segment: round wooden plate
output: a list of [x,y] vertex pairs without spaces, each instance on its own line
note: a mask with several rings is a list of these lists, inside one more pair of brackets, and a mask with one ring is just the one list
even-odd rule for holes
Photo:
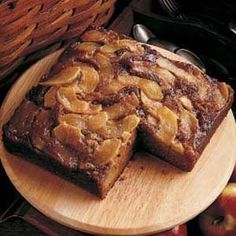
[[[235,122],[231,110],[212,138],[192,172],[188,173],[178,170],[170,165],[144,153],[137,153],[109,193],[106,199],[102,200],[73,184],[11,154],[6,151],[1,140],[0,147],[1,160],[9,177],[17,189],[27,201],[44,214],[57,222],[78,230],[98,234],[123,235],[138,235],[149,234],[166,230],[178,224],[184,223],[197,215],[213,202],[224,188],[232,172],[236,158],[236,141]],[[1,126],[8,121],[26,93],[55,62],[62,51],[58,51],[40,61],[29,69],[15,84],[6,98],[1,108],[0,121]],[[158,48],[163,54],[170,54]],[[169,55],[178,59],[181,58]]]

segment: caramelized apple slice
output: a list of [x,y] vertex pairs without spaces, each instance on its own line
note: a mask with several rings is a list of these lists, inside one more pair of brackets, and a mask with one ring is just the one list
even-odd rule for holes
[[136,95],[135,94],[131,94],[131,95],[127,97],[122,101],[118,103],[115,103],[115,104],[104,108],[104,111],[106,111],[109,117],[109,119],[113,119],[116,120],[126,116],[130,114],[131,113],[135,112],[136,107],[139,105],[139,101]]
[[93,114],[98,113],[102,109],[101,105],[93,105],[88,102],[80,100],[76,97],[76,95],[75,90],[71,87],[62,87],[58,89],[57,94],[57,98],[59,102],[63,105],[65,109],[71,112],[76,113],[89,114]]
[[95,159],[96,163],[100,164],[101,165],[105,164],[113,160],[119,153],[119,152],[121,145],[121,140],[116,138],[112,139],[108,139],[102,142],[102,143],[95,151]]
[[107,95],[116,93],[123,88],[128,86],[131,85],[137,85],[141,78],[136,76],[126,75],[119,75],[117,80],[113,80],[107,85],[102,88],[102,92]]
[[158,66],[169,71],[176,76],[189,82],[194,83],[196,82],[196,80],[195,76],[190,73],[189,73],[173,64],[172,62],[165,58],[161,57],[159,57],[156,62],[157,62]]
[[141,48],[143,49],[142,47],[138,47],[139,44],[136,41],[127,39],[121,39],[123,40],[118,40],[116,41],[112,44],[106,44],[100,48],[100,51],[103,53],[108,54],[112,54],[119,50],[123,48],[127,48],[130,51],[137,51],[139,49],[141,52]]
[[58,118],[59,123],[63,124],[67,124],[82,129],[86,127],[85,125],[85,121],[86,120],[82,119],[81,115],[75,114],[66,114],[62,115],[59,115]]
[[125,143],[129,142],[130,139],[132,135],[131,133],[125,131],[123,132],[121,137],[123,142]]
[[221,83],[218,83],[218,87],[221,93],[224,98],[225,101],[228,101],[229,93],[229,88],[227,84],[223,82],[219,82]]
[[138,85],[138,84],[141,79],[140,77],[129,75],[119,75],[118,77],[118,81],[123,84],[126,85]]
[[158,67],[157,67],[155,71],[155,72],[158,77],[159,78],[161,87],[162,87],[162,91],[167,91],[171,90],[174,86],[175,81],[176,77],[169,71],[165,69]]
[[164,82],[170,84],[168,85],[173,85],[175,80],[175,76],[169,71],[165,69],[158,67],[157,69],[156,67],[156,72],[159,78]]
[[114,75],[114,68],[113,70],[112,65],[109,58],[101,53],[96,53],[94,57],[99,66],[99,71],[98,71],[100,76],[101,82],[104,84],[106,84],[113,79]]
[[217,111],[223,108],[227,102],[228,100],[229,94],[229,90],[228,86],[224,83],[219,83],[217,87],[216,85],[215,88],[213,91],[213,95],[216,106],[215,107]]
[[77,45],[76,44],[76,49],[83,52],[90,54],[92,54],[96,51],[99,46],[100,45],[92,42],[84,42],[82,43],[81,43]]
[[82,41],[96,42],[99,43],[108,43],[119,39],[119,35],[115,32],[113,31],[109,31],[89,30],[91,31],[86,31],[81,37]]
[[101,52],[105,54],[112,54],[119,49],[116,45],[106,44],[104,46],[100,47],[99,51],[100,49],[100,53]]
[[80,65],[81,70],[82,74],[79,84],[79,86],[85,93],[89,93],[93,92],[96,88],[99,82],[99,75],[97,71],[92,67],[85,65]]
[[51,87],[50,88],[44,96],[44,107],[49,108],[51,108],[55,106],[56,104],[56,96],[58,88],[53,86]]
[[93,42],[102,42],[106,40],[106,34],[103,32],[95,30],[91,30],[86,32],[81,36],[82,41]]
[[120,90],[126,86],[121,83],[117,81],[112,81],[112,82],[105,86],[103,86],[105,87],[101,89],[102,93],[102,94],[107,95],[114,94],[118,92]]
[[159,121],[159,127],[156,131],[160,139],[164,141],[166,144],[170,144],[175,138],[178,130],[177,117],[175,113],[174,113],[168,108],[164,106],[157,109],[156,110],[155,116]]
[[128,47],[131,51],[136,51],[138,47],[142,48],[143,51],[143,47],[140,46],[141,45],[140,44],[133,40],[129,39],[120,39],[122,40],[117,40],[116,43],[119,47],[120,48]]
[[149,114],[148,113],[147,118],[148,123],[155,127],[158,127],[158,120],[151,115]]
[[183,96],[179,98],[179,99],[181,103],[185,108],[186,109],[190,111],[192,111],[193,107],[191,100],[186,96]]
[[136,129],[140,121],[140,118],[137,116],[133,114],[134,115],[129,115],[122,119],[121,123],[121,127],[120,127],[123,133],[124,132],[130,132],[130,133],[135,129]]
[[182,110],[180,114],[180,124],[179,126],[181,131],[184,135],[184,141],[193,141],[194,138],[199,126],[197,118],[190,112],[186,110]]
[[104,109],[107,113],[110,119],[118,119],[127,115],[131,111],[127,109],[127,105],[122,103],[117,103],[113,105],[105,108]]
[[106,127],[106,123],[108,119],[108,114],[107,116],[106,112],[100,112],[95,115],[90,116],[86,115],[80,116],[82,115],[75,114],[71,114],[59,115],[58,119],[60,124],[67,124],[81,129],[87,129],[93,131],[95,131],[103,127]]
[[89,130],[94,131],[95,131],[104,127],[105,127],[108,120],[108,116],[106,112],[99,112],[99,113],[95,115],[88,118],[86,122],[86,125]]
[[109,120],[106,122],[106,126],[105,126],[98,130],[97,131],[102,137],[107,138],[119,138],[126,139],[125,137],[131,135],[126,135],[127,133],[131,134],[137,127],[140,121],[140,118],[135,115],[129,115],[127,116],[121,120],[117,121],[113,121]]
[[145,79],[142,79],[139,81],[139,85],[142,91],[151,99],[159,101],[160,100],[164,97],[163,96],[161,88],[157,83],[157,82]]
[[155,117],[156,113],[156,109],[157,109],[163,106],[162,105],[160,102],[150,99],[146,96],[144,92],[141,91],[141,100],[143,104],[143,109],[144,107],[146,111],[147,110],[151,115]]
[[58,85],[63,85],[71,83],[81,75],[81,70],[79,66],[72,66],[64,69],[57,74],[53,76],[50,80],[44,81],[39,84],[47,86]]
[[54,134],[57,140],[59,140],[61,143],[70,145],[76,148],[80,145],[81,141],[82,137],[83,139],[83,134],[82,134],[80,129],[70,125],[66,124],[61,124],[53,129],[54,133]]

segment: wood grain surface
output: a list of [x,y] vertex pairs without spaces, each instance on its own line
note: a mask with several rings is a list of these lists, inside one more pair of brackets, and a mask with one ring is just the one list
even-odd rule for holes
[[[0,143],[1,160],[8,175],[19,192],[36,208],[47,216],[60,223],[75,229],[96,234],[125,235],[137,235],[150,234],[168,229],[178,224],[188,221],[205,209],[216,199],[226,184],[232,172],[236,158],[236,150],[235,145],[236,139],[235,122],[231,110],[228,115],[217,130],[192,172],[188,173],[183,172],[162,161],[146,153],[137,153],[105,199],[101,200],[77,186],[62,179],[30,163],[7,152],[4,148],[2,141]],[[61,51],[58,51],[34,65],[16,82],[3,103],[0,115],[0,125],[4,124],[10,117],[23,98],[25,94],[56,61]],[[166,56],[181,60],[180,58],[161,49],[155,48]]]

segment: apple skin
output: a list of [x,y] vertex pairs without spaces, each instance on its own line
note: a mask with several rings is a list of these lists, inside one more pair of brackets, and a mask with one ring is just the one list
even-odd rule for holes
[[202,231],[205,236],[236,236],[236,183],[228,183],[224,190],[214,203],[204,212],[199,216],[199,225]]
[[231,176],[230,181],[231,182],[236,182],[236,166],[235,164],[234,170]]
[[186,224],[181,225],[177,226],[172,229],[171,230],[156,234],[152,235],[153,236],[187,236],[187,228]]

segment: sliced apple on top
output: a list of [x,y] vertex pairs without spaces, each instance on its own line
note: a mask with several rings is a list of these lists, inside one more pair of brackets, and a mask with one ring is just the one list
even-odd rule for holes
[[184,109],[184,110],[181,111],[180,116],[180,128],[184,135],[186,141],[192,141],[197,131],[199,126],[197,118],[190,112]]
[[78,43],[80,44],[76,45],[76,49],[78,49],[78,50],[89,54],[93,54],[99,47],[99,44],[97,44],[93,42],[84,42],[82,43]]
[[73,147],[78,148],[80,145],[82,138],[84,137],[80,129],[70,125],[66,124],[61,124],[56,127],[55,127],[53,131],[55,136],[61,143],[66,144],[72,145]]
[[64,108],[68,111],[75,113],[90,114],[94,114],[99,112],[100,110],[101,112],[102,106],[100,105],[94,105],[89,102],[81,100],[78,99],[75,92],[74,88],[70,87],[62,87],[58,89],[57,93],[57,97],[58,101],[62,104]]
[[103,88],[106,85],[110,83],[110,81],[112,81],[114,77],[114,70],[111,63],[110,59],[106,55],[99,52],[97,52],[96,54],[95,52],[94,58],[98,66],[98,70],[97,70],[99,74],[100,78],[99,88]]
[[126,39],[116,40],[113,44],[106,44],[100,48],[101,53],[112,54],[119,50],[123,48],[126,48],[132,51],[136,51],[138,48],[138,43],[133,40]]
[[86,128],[85,124],[85,120],[83,119],[81,115],[77,114],[69,113],[70,114],[59,115],[58,118],[59,123],[63,124],[67,124],[81,129]]
[[97,71],[92,67],[85,65],[80,65],[81,71],[81,76],[80,81],[78,86],[86,93],[90,93],[94,91],[96,88],[99,82],[99,75]]
[[113,160],[119,153],[119,152],[121,145],[121,140],[117,138],[112,138],[114,139],[108,139],[104,141],[99,145],[95,151],[95,162],[100,165],[105,164]]
[[94,131],[95,131],[104,127],[106,127],[106,124],[108,120],[108,116],[106,112],[100,112],[95,115],[88,117],[87,122],[86,120],[86,125],[89,130]]
[[140,121],[140,119],[137,115],[131,114],[133,115],[129,115],[122,119],[121,124],[120,122],[120,127],[118,126],[122,131],[123,132],[127,132],[131,133],[134,129],[136,129]]
[[156,132],[160,139],[163,140],[166,144],[170,144],[175,138],[178,131],[177,115],[168,108],[169,107],[164,106],[157,109],[156,108],[155,116],[159,121],[159,125]]
[[57,74],[54,75],[51,79],[46,81],[40,82],[40,85],[49,86],[58,85],[56,86],[68,84],[73,82],[76,79],[80,77],[81,73],[81,68],[78,66],[71,66],[62,70]]
[[145,79],[141,79],[138,84],[139,84],[140,87],[143,92],[151,99],[159,101],[160,100],[164,97],[163,96],[161,88],[157,83],[157,82],[151,80]]

